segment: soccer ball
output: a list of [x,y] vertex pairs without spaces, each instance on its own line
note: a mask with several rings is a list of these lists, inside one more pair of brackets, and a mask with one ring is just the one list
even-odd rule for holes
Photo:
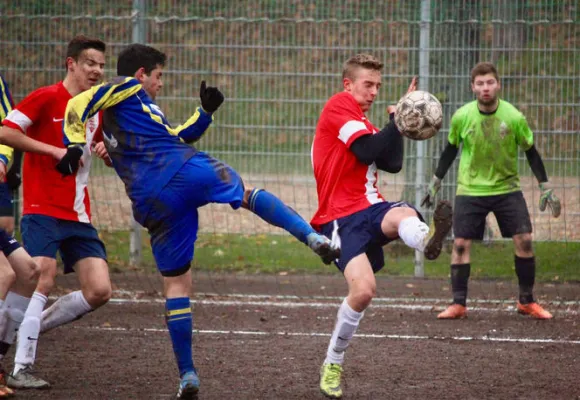
[[442,107],[437,98],[430,93],[425,91],[417,90],[406,94],[400,99],[396,107],[395,118],[395,122],[400,132],[404,135],[413,140],[425,140],[431,138],[438,132],[442,125]]

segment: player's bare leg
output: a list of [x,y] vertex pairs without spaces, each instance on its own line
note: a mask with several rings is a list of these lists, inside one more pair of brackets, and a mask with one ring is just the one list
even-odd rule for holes
[[340,248],[323,235],[318,233],[297,213],[278,198],[265,190],[246,187],[242,204],[243,207],[251,211],[270,224],[284,229],[290,233],[300,241],[308,246],[319,256],[325,264],[329,264],[340,257]]
[[519,283],[519,297],[517,305],[517,309],[520,314],[528,315],[536,319],[550,319],[553,317],[551,313],[547,311],[534,300],[533,289],[535,282],[535,259],[532,246],[532,238],[530,233],[517,234],[513,236],[513,240],[515,248],[515,269]]
[[20,389],[45,389],[50,387],[50,384],[46,381],[33,375],[32,368],[35,360],[40,331],[40,322],[43,310],[46,304],[49,293],[53,289],[57,272],[57,264],[55,259],[48,257],[34,257],[34,260],[40,268],[40,277],[25,314],[24,319],[18,331],[18,341],[16,349],[14,371],[8,381],[9,387]]
[[349,290],[348,294],[339,308],[337,315],[336,323],[327,351],[327,355],[320,371],[320,390],[326,397],[337,399],[342,397],[342,390],[340,386],[344,356],[351,340],[355,333],[364,314],[364,310],[368,307],[376,293],[376,281],[373,270],[366,254],[361,254],[350,260],[345,269],[344,274]]
[[104,259],[96,257],[87,257],[80,260],[75,264],[74,269],[79,279],[81,289],[60,297],[48,308],[43,311],[41,321],[41,334],[56,327],[81,318],[86,314],[100,307],[108,302],[112,294],[112,290],[107,263]]
[[470,274],[470,260],[471,240],[460,238],[455,238],[451,258],[451,282],[453,298],[453,303],[436,317],[442,319],[454,319],[465,318],[467,314],[466,302],[468,289],[468,282]]

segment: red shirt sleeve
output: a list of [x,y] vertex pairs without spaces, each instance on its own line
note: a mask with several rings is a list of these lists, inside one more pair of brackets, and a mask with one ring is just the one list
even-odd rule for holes
[[359,137],[372,133],[365,123],[366,117],[352,96],[345,92],[343,95],[335,97],[327,106],[327,111],[326,116],[328,123],[332,125],[333,131],[337,132],[339,139],[349,147]]
[[44,88],[40,88],[31,93],[24,99],[9,113],[4,122],[4,125],[8,126],[14,129],[17,129],[25,133],[28,128],[41,118],[43,111],[46,107],[46,103],[52,98]]

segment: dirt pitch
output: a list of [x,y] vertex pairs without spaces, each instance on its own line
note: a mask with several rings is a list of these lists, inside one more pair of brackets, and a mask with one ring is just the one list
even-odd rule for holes
[[[517,290],[511,283],[473,282],[470,289],[472,311],[467,320],[438,322],[435,317],[448,299],[448,286],[446,281],[380,278],[377,299],[367,311],[356,337],[347,353],[344,377],[344,399],[580,399],[580,285],[570,284],[537,286],[536,294],[556,315],[553,321],[535,321],[514,313],[512,300]],[[324,399],[318,390],[318,370],[325,353],[337,308],[345,288],[342,276],[236,276],[221,274],[198,273],[194,279],[196,295],[193,306],[195,327],[194,354],[202,383],[200,399]],[[116,301],[76,322],[41,336],[36,372],[54,385],[51,389],[43,391],[17,391],[18,399],[171,399],[176,390],[177,374],[169,339],[163,320],[163,303],[157,293],[160,289],[158,276],[114,275]],[[59,292],[76,287],[73,279],[60,277]]]

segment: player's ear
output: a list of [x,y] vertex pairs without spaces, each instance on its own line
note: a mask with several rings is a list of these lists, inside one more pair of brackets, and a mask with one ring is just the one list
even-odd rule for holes
[[69,70],[75,61],[73,57],[67,57],[65,63],[66,70],[69,71]]
[[346,91],[350,91],[351,85],[352,85],[352,81],[348,78],[344,77],[346,78],[343,78],[343,86]]
[[140,67],[135,73],[134,77],[141,82],[143,82],[145,79],[147,75],[145,72],[145,68],[144,67]]

